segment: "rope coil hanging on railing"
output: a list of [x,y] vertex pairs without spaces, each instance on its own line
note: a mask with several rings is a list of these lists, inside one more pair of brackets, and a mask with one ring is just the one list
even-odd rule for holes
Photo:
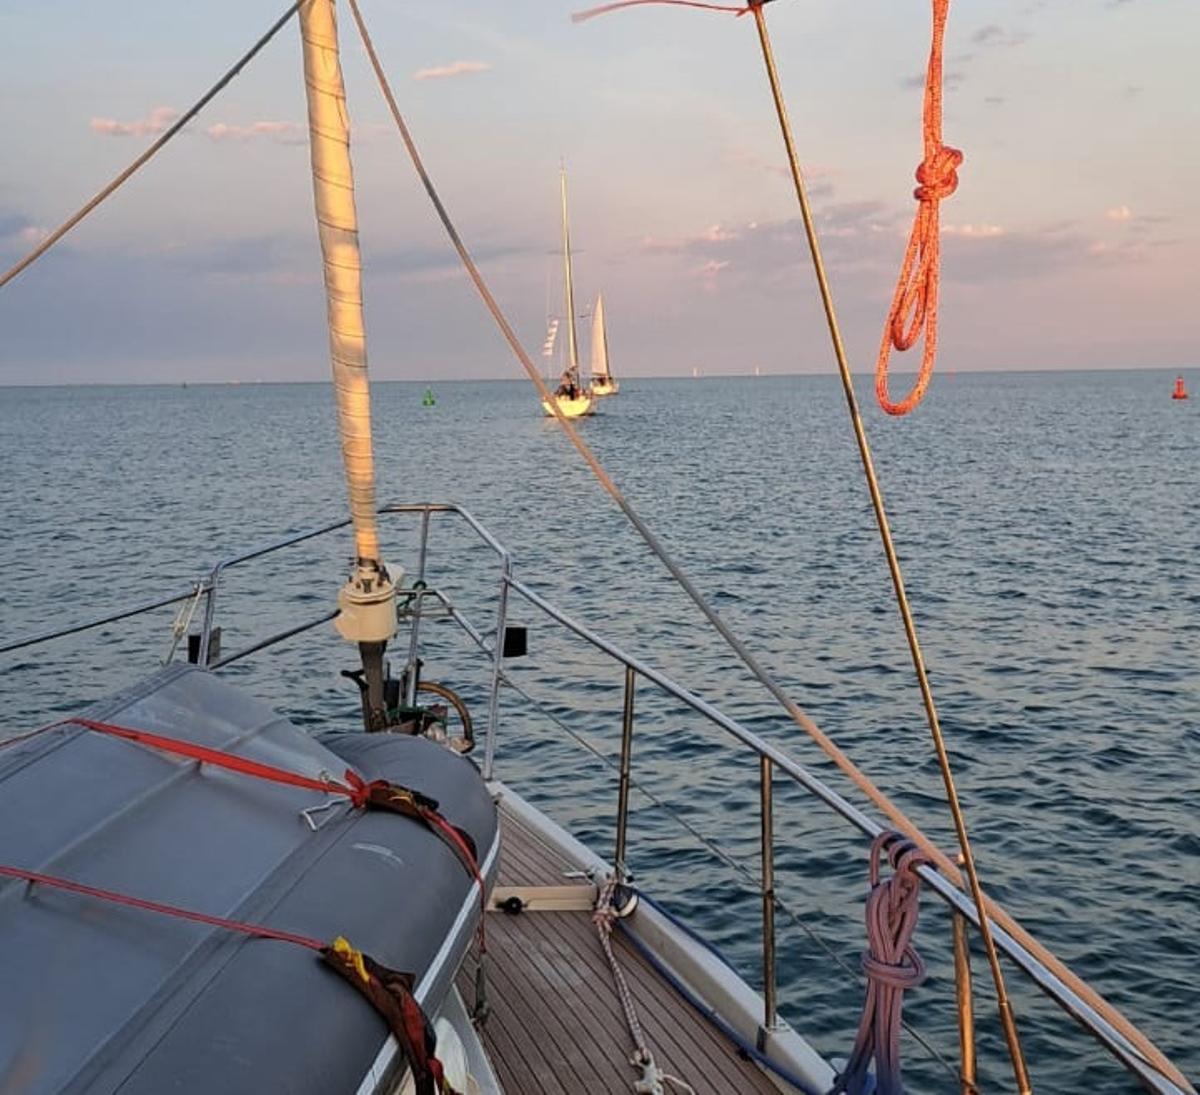
[[[919,912],[920,877],[917,868],[930,862],[917,846],[896,832],[885,832],[876,837],[870,848],[869,872],[871,887],[864,910],[869,948],[862,955],[862,966],[868,980],[863,1009],[854,1048],[830,1095],[863,1095],[870,1090],[880,1095],[902,1095],[904,1088],[901,1074],[900,1037],[902,1026],[902,1000],[904,989],[915,987],[925,978],[925,965],[912,944]],[[888,880],[880,881],[880,859],[886,849],[894,872]],[[876,1064],[873,1078],[870,1071],[872,1059]]]

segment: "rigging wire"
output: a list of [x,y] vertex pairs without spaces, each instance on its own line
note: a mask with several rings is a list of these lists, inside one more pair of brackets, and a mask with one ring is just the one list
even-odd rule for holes
[[308,0],[296,0],[208,91],[174,122],[140,155],[111,181],[48,235],[25,256],[0,276],[1,289],[35,262],[127,181],[191,121],[221,91],[238,75],[241,71],[275,36]]
[[[563,414],[490,291],[456,229],[424,165],[399,108],[356,1],[347,0],[381,90],[414,167],[460,260],[492,317],[538,393],[550,407],[568,438],[607,492],[684,591],[760,683],[852,782],[892,823],[930,855],[939,869],[958,886],[962,880],[957,866],[884,794],[787,694],[737,636],[729,629],[614,483],[571,422]],[[1002,906],[979,891],[987,913],[980,916],[981,924],[987,924],[989,916],[1054,975],[1129,1040],[1139,1059],[1187,1091],[1194,1091],[1188,1081],[1151,1041],[1135,1026],[1018,923]],[[847,366],[843,378],[861,449],[866,444]],[[746,7],[761,22],[763,0]],[[794,178],[802,192],[798,160],[794,160]],[[815,231],[809,223],[809,239],[815,243]],[[736,15],[744,14],[743,9],[729,9]],[[885,542],[890,542],[890,534],[884,531]],[[840,335],[835,334],[835,344],[840,344]]]
[[[629,784],[665,815],[688,833],[701,846],[735,875],[745,879],[747,884],[741,891],[749,896],[761,897],[761,880],[715,841],[705,835],[665,801],[630,774]],[[612,771],[619,774],[620,766],[557,716],[543,703],[515,682],[511,676],[502,670],[501,678],[504,683],[585,751]],[[809,925],[797,911],[776,892],[773,897],[774,907],[783,913],[831,960],[853,979],[862,981],[862,969],[851,966],[824,937]],[[901,1022],[907,1033],[954,1078],[970,1086],[964,1089],[964,1095],[977,1095],[978,1089],[930,1042],[906,1021]],[[733,968],[732,964],[718,951],[714,951],[724,964]],[[700,938],[702,944],[712,951],[712,945]]]
[[[992,977],[999,1015],[1019,1095],[1031,1095],[1032,1087],[988,916],[988,905],[983,894],[936,707],[870,449],[858,407],[851,374],[797,152],[780,85],[761,0],[752,5],[762,55],[798,201],[831,340],[875,516],[929,726],[960,851],[960,858],[978,916],[978,928]],[[950,0],[933,0],[935,43],[942,28]],[[903,305],[904,291],[897,292],[897,300]],[[935,202],[932,226],[937,227]],[[907,265],[901,283],[906,283]]]
[[423,163],[410,132],[402,116],[360,12],[357,0],[348,1],[381,89],[414,166],[457,253],[481,298],[542,400],[549,404],[567,437],[603,487],[679,585],[757,679],[861,791],[897,826],[929,851],[952,880],[958,881],[958,871],[950,859],[934,847],[927,836],[887,797],[784,691],[774,678],[716,612],[614,482],[571,421],[562,414],[545,383],[492,294],[457,231]]

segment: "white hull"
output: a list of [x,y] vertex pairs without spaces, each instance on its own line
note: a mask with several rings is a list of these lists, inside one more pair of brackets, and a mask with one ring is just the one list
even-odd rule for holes
[[608,381],[594,380],[592,387],[592,395],[596,397],[602,397],[615,395],[619,393],[620,387],[619,381],[613,380]]

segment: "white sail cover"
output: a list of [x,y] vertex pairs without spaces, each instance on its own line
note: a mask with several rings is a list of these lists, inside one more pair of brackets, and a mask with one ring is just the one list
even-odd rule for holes
[[349,152],[348,121],[332,0],[314,0],[299,7],[309,116],[310,148],[318,228],[324,266],[333,379],[338,409],[340,434],[358,559],[379,561],[366,347],[362,302],[361,273],[352,169]]
[[608,380],[610,376],[607,343],[603,309],[603,300],[602,295],[598,295],[593,317],[591,341],[591,374],[597,380]]

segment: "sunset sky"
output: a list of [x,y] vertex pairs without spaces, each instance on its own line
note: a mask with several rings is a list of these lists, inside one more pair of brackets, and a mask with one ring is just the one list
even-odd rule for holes
[[[361,0],[399,99],[452,214],[527,346],[536,352],[558,300],[557,166],[565,158],[569,173],[579,306],[604,290],[613,366],[622,375],[823,372],[833,369],[751,21],[679,8],[635,8],[575,26],[568,17],[585,2],[466,0],[432,5]],[[1194,76],[1200,9],[1195,0],[961,0],[952,6],[948,28],[945,142],[965,150],[959,192],[943,204],[942,369],[1185,367],[1197,364],[1200,326],[1200,100]],[[291,25],[180,137],[62,245],[0,293],[0,383],[325,379],[329,371],[309,175],[298,32]],[[7,266],[112,176],[220,74],[281,12],[284,0],[213,0],[205,4],[55,1],[0,7],[0,265]],[[912,173],[920,157],[920,79],[929,47],[929,0],[776,0],[766,10],[854,367],[870,370],[912,215]],[[371,373],[384,380],[520,375],[460,271],[390,124],[347,11],[341,24],[358,177]]]

